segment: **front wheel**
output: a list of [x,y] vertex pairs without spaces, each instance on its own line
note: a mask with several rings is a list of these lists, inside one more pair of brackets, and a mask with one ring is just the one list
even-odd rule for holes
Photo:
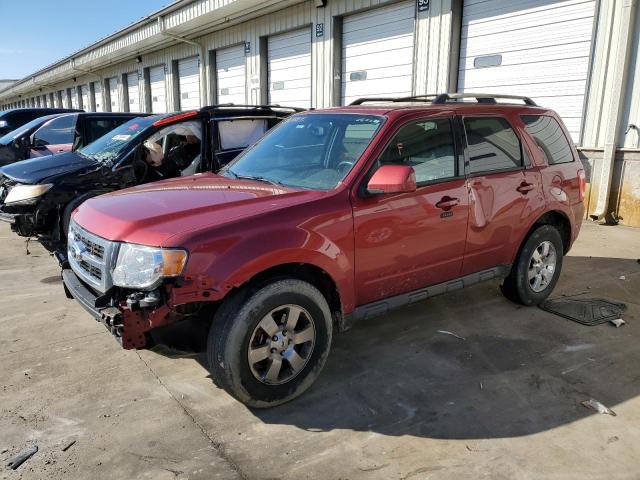
[[325,363],[330,350],[332,335],[332,317],[325,297],[310,283],[294,279],[285,279],[276,281],[256,289],[244,288],[224,302],[216,314],[209,333],[207,351],[211,374],[215,382],[233,396],[248,406],[259,408],[272,407],[296,398],[312,385]]
[[509,275],[505,280],[501,288],[504,295],[510,300],[528,306],[537,305],[544,301],[553,290],[558,280],[561,271],[563,259],[563,243],[559,231],[552,225],[542,225],[535,230],[526,241],[521,249]]

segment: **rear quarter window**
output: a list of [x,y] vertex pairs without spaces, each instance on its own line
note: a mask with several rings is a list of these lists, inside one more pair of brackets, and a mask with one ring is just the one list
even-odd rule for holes
[[539,115],[523,115],[521,117],[527,131],[535,141],[549,165],[569,163],[574,161],[573,153],[570,145],[561,127],[555,118],[549,116]]

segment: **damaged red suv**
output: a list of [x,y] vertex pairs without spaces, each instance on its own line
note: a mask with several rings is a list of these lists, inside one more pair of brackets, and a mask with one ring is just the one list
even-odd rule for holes
[[559,277],[563,259],[578,234],[583,215],[584,171],[560,117],[525,97],[443,94],[432,96],[391,99],[361,99],[346,107],[295,114],[220,171],[144,185],[88,200],[74,212],[68,239],[68,263],[62,267],[66,292],[107,327],[126,349],[146,347],[149,330],[196,316],[209,321],[208,356],[213,380],[242,402],[253,407],[271,407],[298,396],[313,383],[328,358],[333,332],[345,330],[353,323],[432,296],[489,279],[503,278],[502,290],[507,298],[525,305],[537,305],[551,293]]

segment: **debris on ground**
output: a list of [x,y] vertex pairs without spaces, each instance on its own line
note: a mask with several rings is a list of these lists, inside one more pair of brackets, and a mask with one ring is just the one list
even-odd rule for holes
[[458,335],[452,332],[444,330],[438,330],[437,333],[453,336],[461,340],[466,340],[465,338]]
[[565,297],[548,300],[539,305],[541,309],[548,312],[576,322],[583,325],[592,326],[603,324],[613,320],[621,318],[622,314],[627,309],[627,305],[623,303],[615,302],[600,298],[571,298]]
[[65,452],[70,448],[76,443],[76,441],[75,439],[66,443],[64,447],[63,445],[62,451]]
[[623,275],[618,278],[621,280],[626,280],[626,276],[624,275]]
[[610,323],[614,325],[617,329],[626,323],[623,319],[619,318],[618,319],[614,319],[610,320]]
[[26,461],[34,455],[38,450],[38,445],[34,445],[28,448],[27,448],[22,451],[11,460],[7,465],[7,467],[13,470],[17,469]]
[[584,407],[592,410],[602,414],[607,414],[613,416],[618,416],[615,412],[607,407],[601,403],[593,399],[588,400],[580,402]]
[[4,448],[0,449],[0,454],[3,454],[9,451],[8,450],[7,448]]

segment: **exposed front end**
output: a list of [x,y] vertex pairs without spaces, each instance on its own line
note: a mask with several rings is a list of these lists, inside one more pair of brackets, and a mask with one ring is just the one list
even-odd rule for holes
[[71,221],[67,243],[67,258],[62,260],[63,268],[62,274],[66,294],[77,301],[97,320],[103,323],[125,349],[144,348],[147,344],[147,332],[155,328],[184,318],[188,313],[172,306],[172,292],[179,274],[186,261],[186,251],[183,258],[176,259],[180,254],[173,249],[168,256],[177,261],[169,265],[163,260],[151,258],[159,249],[106,240],[89,232]]

